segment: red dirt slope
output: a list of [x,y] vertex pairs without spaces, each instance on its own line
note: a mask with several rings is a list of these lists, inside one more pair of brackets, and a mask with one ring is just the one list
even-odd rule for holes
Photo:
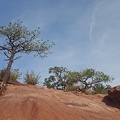
[[88,95],[82,94],[80,93],[76,95],[70,92],[64,92],[51,89],[49,89],[42,87],[32,86],[12,85],[8,85],[5,95],[0,97],[0,120],[120,120],[120,111],[119,109],[114,107],[108,106],[103,102],[102,103],[104,96],[102,95]]

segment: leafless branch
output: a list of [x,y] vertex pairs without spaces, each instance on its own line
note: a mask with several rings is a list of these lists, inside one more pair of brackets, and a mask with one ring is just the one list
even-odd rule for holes
[[6,57],[7,55],[7,58],[10,58],[7,54],[6,52],[3,52]]
[[14,58],[14,60],[18,59],[22,56],[17,56],[19,57]]

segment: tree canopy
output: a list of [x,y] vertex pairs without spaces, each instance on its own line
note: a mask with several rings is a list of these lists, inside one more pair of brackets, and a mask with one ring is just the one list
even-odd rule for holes
[[6,72],[4,76],[2,77],[2,81],[3,81],[1,85],[0,93],[2,93],[4,91],[4,87],[2,86],[6,86],[6,83],[8,79],[10,72],[10,71],[13,61],[21,57],[20,53],[21,54],[25,53],[27,54],[34,53],[35,56],[39,56],[41,58],[47,57],[47,56],[50,52],[51,47],[55,44],[53,43],[49,43],[49,41],[47,40],[39,39],[40,32],[39,28],[35,30],[32,31],[28,30],[28,28],[24,26],[23,26],[21,21],[16,21],[18,22],[11,23],[11,22],[6,26],[4,26],[0,27],[0,50],[6,57],[5,61],[6,59],[8,62],[8,64],[6,68]]
[[91,88],[95,91],[96,89],[96,93],[101,92],[103,91],[100,89],[104,88],[104,92],[108,88],[101,83],[105,83],[110,82],[115,79],[114,78],[100,71],[97,71],[93,69],[86,69],[82,71],[78,72],[79,71],[69,71],[65,68],[63,67],[59,67],[55,66],[55,67],[52,68],[52,66],[49,70],[49,73],[52,73],[49,78],[46,78],[44,82],[44,86],[47,86],[49,88],[59,89],[60,88],[63,90],[69,91],[74,90],[80,90],[84,92],[88,89]]
[[19,53],[24,53],[31,54],[29,53],[33,52],[40,57],[42,57],[42,58],[47,56],[50,52],[51,51],[49,51],[53,44],[49,44],[48,42],[50,41],[46,40],[48,41],[42,40],[44,39],[39,40],[40,31],[39,28],[33,31],[28,30],[25,26],[22,25],[22,22],[18,21],[14,23],[9,22],[8,26],[4,26],[0,27],[0,35],[1,39],[0,41],[1,45],[0,46],[0,50],[3,51],[4,54],[7,58],[7,60],[10,60],[11,56],[14,55],[14,58],[13,60],[15,60],[21,56],[19,56],[15,57],[16,54]]
[[45,77],[44,86],[46,86],[49,88],[51,88],[65,90],[67,77],[68,75],[68,70],[64,67],[58,67],[57,66],[49,68],[49,73],[53,75],[50,75],[50,77],[46,78]]
[[76,72],[71,72],[68,77],[67,82],[67,83],[71,85],[75,84],[78,85],[81,90],[85,91],[87,89],[91,88],[95,85],[99,83],[103,83],[112,82],[110,81],[114,80],[114,78],[100,71],[97,71],[93,69],[86,69],[80,72],[78,72],[74,71]]

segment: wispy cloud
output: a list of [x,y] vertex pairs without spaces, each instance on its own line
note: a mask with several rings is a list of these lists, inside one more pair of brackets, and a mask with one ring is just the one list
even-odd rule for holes
[[89,34],[89,38],[92,42],[92,37],[93,29],[96,23],[96,14],[100,7],[104,2],[103,1],[97,5],[92,13],[92,18],[90,24]]

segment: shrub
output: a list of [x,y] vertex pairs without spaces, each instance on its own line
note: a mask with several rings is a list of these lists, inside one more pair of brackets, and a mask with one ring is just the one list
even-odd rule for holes
[[35,74],[32,70],[29,74],[28,70],[26,74],[25,73],[24,81],[26,84],[35,85],[39,84],[39,82],[40,76]]
[[93,89],[95,92],[95,94],[107,94],[108,93],[108,89],[112,86],[108,85],[106,85],[106,86],[102,84],[96,84],[93,88]]
[[[15,69],[10,72],[9,80],[7,81],[15,82],[19,80],[20,78],[21,72],[20,74],[19,69]],[[6,69],[4,69],[0,71],[0,77],[1,79],[4,75],[6,71]]]
[[78,86],[67,85],[65,88],[65,90],[66,92],[71,91],[78,91]]

